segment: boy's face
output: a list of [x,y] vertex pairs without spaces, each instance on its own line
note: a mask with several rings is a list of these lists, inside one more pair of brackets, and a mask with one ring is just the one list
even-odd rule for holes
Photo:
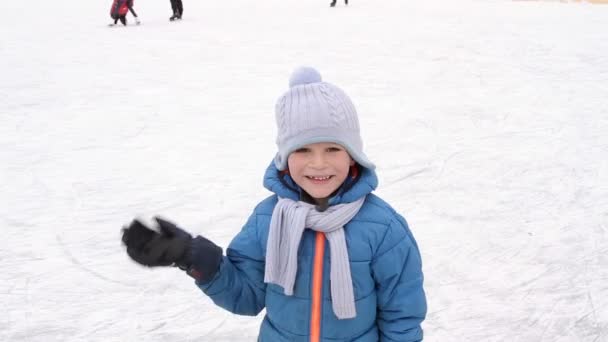
[[350,167],[355,163],[345,149],[341,145],[333,143],[313,143],[305,146],[291,153],[288,158],[288,167],[290,175],[295,182],[312,197],[316,200],[322,200],[327,198],[337,189],[342,185],[348,175]]

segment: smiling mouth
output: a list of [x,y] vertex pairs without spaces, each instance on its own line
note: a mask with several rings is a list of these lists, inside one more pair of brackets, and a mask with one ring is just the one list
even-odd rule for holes
[[307,176],[305,177],[312,181],[321,182],[326,181],[332,178],[334,176]]

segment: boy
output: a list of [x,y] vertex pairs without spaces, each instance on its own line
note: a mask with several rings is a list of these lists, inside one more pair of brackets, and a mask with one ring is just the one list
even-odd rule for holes
[[320,74],[313,68],[299,68],[291,75],[290,88],[277,102],[276,111],[278,153],[266,171],[264,186],[275,194],[258,204],[245,226],[232,241],[224,256],[221,248],[202,236],[194,237],[167,220],[155,218],[160,230],[156,231],[135,220],[124,230],[122,240],[130,257],[138,263],[148,266],[178,266],[194,278],[198,287],[218,305],[236,314],[256,315],[266,307],[266,315],[261,326],[258,341],[266,342],[321,341],[353,341],[362,342],[393,341],[410,342],[423,340],[421,324],[427,314],[419,249],[405,220],[386,203],[372,193],[378,183],[373,164],[363,152],[356,109],[342,89],[321,80]]

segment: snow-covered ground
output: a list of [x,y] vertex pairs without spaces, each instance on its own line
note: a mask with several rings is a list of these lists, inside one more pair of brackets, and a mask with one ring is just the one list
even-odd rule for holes
[[184,21],[171,24],[169,0],[135,2],[142,26],[108,28],[110,1],[0,1],[0,226],[0,341],[255,341],[260,318],[238,317],[216,307],[178,270],[148,270],[129,261],[119,241],[119,228],[134,216],[160,214],[226,247],[258,201],[268,194],[261,186],[263,171],[275,153],[274,102],[285,89],[291,69],[299,65],[315,65],[326,80],[344,88],[358,106],[367,153],[378,166],[380,194],[407,218],[423,253],[429,311],[424,327],[427,341],[608,342],[608,6],[560,2],[355,0],[330,10],[327,0],[202,1],[184,0]]

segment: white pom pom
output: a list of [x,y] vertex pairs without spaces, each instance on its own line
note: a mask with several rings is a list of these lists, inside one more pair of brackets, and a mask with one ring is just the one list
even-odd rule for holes
[[311,67],[298,67],[292,74],[289,80],[289,86],[292,87],[299,85],[322,82],[321,74],[315,69]]

